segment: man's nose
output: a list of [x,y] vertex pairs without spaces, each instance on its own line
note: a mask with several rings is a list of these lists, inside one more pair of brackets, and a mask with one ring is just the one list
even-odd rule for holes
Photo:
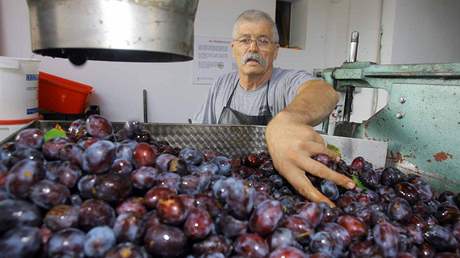
[[259,49],[258,47],[257,40],[251,40],[249,47],[249,49],[251,52],[255,52]]

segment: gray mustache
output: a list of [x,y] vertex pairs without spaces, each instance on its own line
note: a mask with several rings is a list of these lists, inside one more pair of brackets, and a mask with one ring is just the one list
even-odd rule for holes
[[254,60],[260,64],[261,65],[265,67],[266,66],[266,62],[260,54],[256,53],[246,53],[243,57],[243,64],[245,64],[250,60]]

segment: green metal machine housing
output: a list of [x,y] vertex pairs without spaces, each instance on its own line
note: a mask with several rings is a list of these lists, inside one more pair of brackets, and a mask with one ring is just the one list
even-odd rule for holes
[[345,91],[351,88],[378,88],[386,90],[389,95],[388,103],[385,107],[370,118],[357,126],[351,137],[388,142],[387,165],[393,165],[408,173],[414,173],[419,174],[425,178],[438,190],[460,191],[460,63],[440,64],[382,65],[378,65],[370,63],[356,62],[354,63],[346,63],[341,67],[322,70],[321,76],[335,87],[339,91]]

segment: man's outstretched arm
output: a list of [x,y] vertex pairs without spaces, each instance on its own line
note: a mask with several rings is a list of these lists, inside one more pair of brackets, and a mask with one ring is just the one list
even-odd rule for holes
[[314,187],[310,181],[305,175],[305,171],[315,176],[331,180],[337,184],[349,189],[354,188],[355,184],[351,179],[328,168],[324,165],[312,159],[312,156],[322,153],[336,160],[337,156],[334,152],[327,149],[325,142],[319,134],[315,132],[312,126],[316,125],[328,116],[336,105],[339,99],[339,95],[329,84],[322,80],[310,80],[300,87],[296,96],[290,104],[282,111],[276,115],[268,125],[266,131],[266,141],[275,167],[279,172],[299,193],[309,200],[317,202],[325,202],[332,206],[336,206],[332,202]]

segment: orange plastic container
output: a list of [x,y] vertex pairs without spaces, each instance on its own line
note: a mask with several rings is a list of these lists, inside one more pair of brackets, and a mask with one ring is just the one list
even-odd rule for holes
[[54,112],[69,114],[80,114],[84,112],[85,107],[88,95],[93,92],[93,88],[91,86],[43,72],[39,72],[38,94],[39,104],[39,109]]

